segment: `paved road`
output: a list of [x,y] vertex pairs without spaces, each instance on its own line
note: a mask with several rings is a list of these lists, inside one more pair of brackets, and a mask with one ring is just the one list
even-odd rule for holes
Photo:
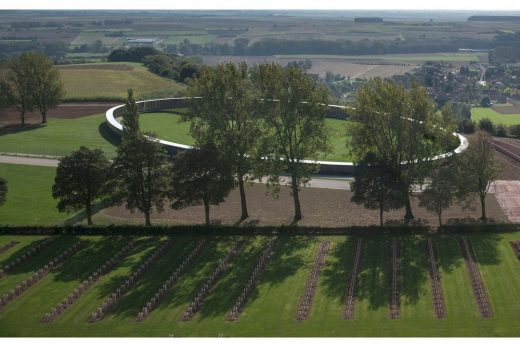
[[[17,156],[5,155],[0,155],[0,163],[14,164],[25,165],[44,166],[49,167],[57,167],[59,161],[57,159],[53,159],[34,157]],[[336,189],[341,189],[346,190],[350,189],[348,181],[338,178],[332,178],[318,177],[310,180],[308,186],[313,188]],[[288,177],[282,177],[282,184],[289,185],[290,181]]]

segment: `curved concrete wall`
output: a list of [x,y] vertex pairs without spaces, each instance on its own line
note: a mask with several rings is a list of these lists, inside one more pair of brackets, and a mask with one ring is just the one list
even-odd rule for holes
[[[188,98],[183,97],[179,98],[172,98],[148,100],[136,102],[141,113],[157,112],[162,110],[176,108],[186,107]],[[304,163],[316,163],[320,164],[319,174],[332,175],[352,175],[354,164],[350,162],[324,161],[317,161],[305,160]],[[124,105],[120,105],[109,109],[106,113],[106,121],[110,129],[119,136],[122,132],[124,126],[115,119],[123,112]],[[451,156],[455,153],[462,153],[468,146],[468,142],[465,137],[457,133],[453,133],[459,140],[459,146],[453,151],[436,156],[431,159],[435,160]],[[346,119],[347,113],[346,114],[347,107],[338,105],[328,105],[327,117],[332,118]],[[168,151],[171,155],[175,155],[178,151],[182,151],[191,148],[191,146],[158,139],[161,144],[165,145]]]

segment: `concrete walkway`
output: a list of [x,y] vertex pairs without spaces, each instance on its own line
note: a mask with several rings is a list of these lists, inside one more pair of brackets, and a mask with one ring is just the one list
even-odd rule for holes
[[25,165],[42,166],[51,167],[57,167],[59,160],[55,159],[42,158],[36,157],[17,156],[5,155],[0,155],[0,163],[12,164]]
[[[37,157],[6,155],[0,155],[0,163],[24,165],[42,166],[51,167],[58,167],[59,159],[53,159]],[[307,186],[313,188],[334,189],[349,190],[350,186],[348,181],[342,178],[321,177],[317,177],[310,180]],[[287,177],[282,177],[282,185],[290,185],[290,179]],[[258,183],[262,183],[259,180]]]

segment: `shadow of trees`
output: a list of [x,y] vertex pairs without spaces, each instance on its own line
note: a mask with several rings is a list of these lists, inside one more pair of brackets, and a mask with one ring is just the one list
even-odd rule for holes
[[[34,271],[45,265],[55,257],[59,255],[68,247],[80,239],[76,236],[49,236],[55,239],[46,247],[38,251],[36,255],[27,260],[23,263],[9,271],[9,274],[19,274]],[[45,238],[43,238],[31,242],[14,252],[7,258],[0,262],[0,267],[3,267],[14,261],[32,248],[37,246],[43,242]]]
[[[362,266],[358,278],[358,300],[367,300],[369,309],[374,310],[384,307],[388,307],[390,295],[390,244],[393,236],[385,235],[361,236],[364,241],[364,250]],[[424,285],[429,281],[426,248],[426,236],[397,236],[400,241],[400,288],[401,302],[407,304],[416,304],[423,293],[421,292]],[[350,279],[354,255],[358,237],[349,237],[343,241],[339,242],[329,255],[329,267],[322,272],[322,279],[323,293],[330,297],[339,298],[343,303],[346,297],[347,285]],[[455,267],[464,266],[462,254],[458,245],[458,239],[468,235],[436,235],[432,237],[436,244],[437,250],[437,260],[439,268],[446,272],[452,272]],[[481,265],[498,264],[500,261],[498,256],[497,245],[501,238],[498,234],[473,234],[470,239],[477,255],[478,261]]]
[[21,124],[10,124],[8,125],[0,126],[0,136],[2,135],[15,134],[28,131],[37,130],[46,126],[46,124],[26,124],[26,125],[22,127]]

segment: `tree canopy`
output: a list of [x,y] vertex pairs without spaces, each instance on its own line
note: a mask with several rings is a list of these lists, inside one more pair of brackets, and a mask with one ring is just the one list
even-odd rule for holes
[[209,215],[210,209],[210,205],[216,205],[220,204],[233,188],[235,184],[230,165],[217,149],[213,143],[207,143],[201,147],[188,150],[177,154],[173,161],[172,170],[172,196],[174,200],[172,206],[175,209],[179,209],[189,206],[203,204],[205,212],[205,223],[209,225],[210,219]]
[[142,133],[139,128],[137,108],[131,90],[129,90],[127,103],[123,115],[123,130],[122,141],[117,150],[117,155],[113,163],[113,168],[117,185],[117,196],[126,202],[126,207],[132,211],[138,209],[144,214],[146,226],[151,225],[151,216],[152,210],[163,211],[165,198],[169,195],[169,164],[167,151],[159,142]]
[[445,108],[442,112],[438,112],[434,103],[429,97],[425,88],[414,83],[409,90],[390,81],[378,79],[374,79],[364,83],[358,92],[354,111],[350,118],[354,123],[349,129],[349,147],[358,162],[370,152],[375,156],[377,162],[384,165],[394,177],[394,181],[398,182],[406,209],[405,220],[414,219],[409,196],[414,185],[422,183],[430,167],[431,162],[430,158],[447,150],[453,143],[454,138],[451,134],[453,118],[449,108]]
[[248,214],[244,183],[253,177],[253,160],[262,132],[260,119],[256,115],[253,107],[255,99],[252,88],[249,69],[245,63],[236,64],[232,63],[220,64],[215,67],[205,67],[198,76],[190,80],[188,92],[191,97],[201,97],[193,100],[190,104],[192,116],[191,133],[199,146],[209,142],[213,143],[222,156],[226,157],[239,186],[241,201],[241,220],[247,219]]
[[300,187],[308,181],[310,174],[318,168],[304,163],[304,159],[317,160],[319,153],[325,153],[330,151],[329,134],[325,121],[328,101],[328,94],[326,89],[319,85],[298,66],[293,66],[286,68],[274,63],[258,64],[253,73],[254,84],[257,89],[257,107],[266,125],[264,129],[264,145],[262,149],[269,161],[274,164],[268,173],[272,182],[277,182],[281,173],[286,171],[291,177],[291,189],[294,201],[295,215],[294,220],[300,220],[302,216],[299,195]]
[[104,155],[102,150],[98,149],[92,150],[83,146],[80,149],[61,159],[58,165],[54,184],[52,188],[52,194],[54,198],[59,199],[57,206],[60,212],[67,211],[77,211],[84,208],[86,213],[88,224],[92,225],[92,205],[97,200],[109,196],[112,190],[109,183],[110,171],[110,163]]

